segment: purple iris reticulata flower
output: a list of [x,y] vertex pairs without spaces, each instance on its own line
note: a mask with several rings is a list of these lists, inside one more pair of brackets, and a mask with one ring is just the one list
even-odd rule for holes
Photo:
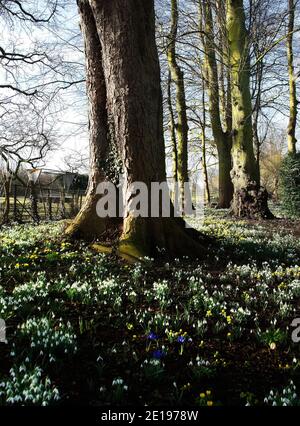
[[186,340],[184,336],[180,336],[177,338],[177,342],[180,342],[178,343],[183,344],[185,341]]
[[160,360],[161,359],[166,355],[164,351],[160,350],[155,350],[153,353],[153,358]]
[[147,335],[147,339],[150,340],[157,340],[158,338],[158,337],[155,333],[151,332]]

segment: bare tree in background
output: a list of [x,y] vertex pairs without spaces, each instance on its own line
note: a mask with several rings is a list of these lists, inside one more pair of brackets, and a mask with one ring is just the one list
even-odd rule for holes
[[[2,168],[6,202],[3,221],[8,221],[11,181],[13,177],[22,181],[19,172],[21,168],[42,166],[48,152],[56,147],[59,134],[57,127],[58,117],[62,108],[61,104],[60,93],[75,85],[84,82],[84,77],[80,71],[80,64],[63,58],[67,40],[62,44],[58,43],[58,38],[56,34],[51,41],[36,41],[33,35],[36,30],[44,30],[52,34],[56,31],[56,18],[67,2],[58,2],[53,0],[33,1],[22,2],[15,0],[2,0],[0,4],[0,13],[1,27],[9,36],[1,40],[0,47],[0,156]],[[27,43],[23,46],[18,39],[19,34],[25,35]]]

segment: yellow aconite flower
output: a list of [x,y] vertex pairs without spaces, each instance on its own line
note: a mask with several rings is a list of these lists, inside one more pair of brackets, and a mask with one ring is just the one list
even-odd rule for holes
[[205,393],[200,393],[200,398],[205,398],[206,394],[205,396]]
[[276,348],[276,343],[272,342],[271,344],[270,342],[270,348],[271,350],[275,350]]
[[285,289],[287,286],[283,281],[278,287],[280,289]]
[[132,325],[134,324],[128,323],[126,325],[128,330],[132,330],[134,326]]
[[212,406],[213,405],[213,401],[207,401],[207,406]]
[[226,319],[229,325],[230,323],[231,325],[232,320],[231,316],[227,316]]
[[206,393],[207,396],[210,396],[211,395],[211,391],[209,390],[207,390]]
[[208,310],[206,314],[207,318],[208,317],[212,316],[212,314],[211,310]]

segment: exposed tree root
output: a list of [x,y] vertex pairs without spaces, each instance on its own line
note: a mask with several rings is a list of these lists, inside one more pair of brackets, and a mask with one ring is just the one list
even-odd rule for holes
[[203,235],[194,229],[186,228],[184,220],[177,218],[152,218],[146,219],[136,218],[133,220],[130,218],[125,221],[124,228],[119,245],[119,252],[134,258],[139,258],[147,256],[156,257],[160,256],[177,257],[181,257],[186,256],[200,258],[206,253],[206,248],[211,239]]
[[[166,257],[171,258],[188,256],[194,258],[203,258],[207,250],[207,245],[213,241],[211,237],[202,234],[196,230],[191,228],[186,228],[184,220],[176,218],[166,218],[150,219],[144,220],[137,226],[132,227],[130,232],[124,233],[120,236],[120,228],[116,230],[115,224],[110,223],[111,228],[108,227],[104,232],[98,234],[98,241],[91,244],[91,248],[99,253],[111,254],[118,256],[127,262],[132,263],[141,262],[143,258],[148,256],[156,258],[161,257]],[[68,239],[76,239],[81,238],[87,241],[95,241],[95,231],[87,236],[77,224],[71,223],[67,229],[66,235]],[[135,232],[131,232],[134,228]]]
[[251,219],[273,219],[275,218],[268,206],[268,194],[265,188],[257,186],[257,183],[249,183],[247,187],[236,191],[234,195],[234,199],[232,205],[232,212],[235,216],[240,217]]

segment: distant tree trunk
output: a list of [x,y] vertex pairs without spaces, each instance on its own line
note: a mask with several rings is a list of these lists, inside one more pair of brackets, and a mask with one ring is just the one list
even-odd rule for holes
[[209,183],[208,174],[206,156],[206,147],[205,130],[202,134],[202,164],[204,176],[205,192],[205,199],[208,205],[210,205],[211,201]]
[[[201,254],[200,235],[195,231],[185,229],[183,220],[172,217],[136,217],[129,208],[133,197],[131,185],[135,182],[143,182],[150,191],[152,182],[166,182],[165,155],[163,133],[162,98],[160,82],[160,73],[158,55],[155,40],[154,0],[126,0],[94,1],[90,0],[102,48],[103,67],[107,94],[107,110],[113,124],[115,137],[119,142],[121,148],[125,186],[124,204],[125,208],[123,230],[120,240],[119,248],[120,252],[135,258],[145,255],[153,255],[157,248],[164,248],[169,255]],[[150,199],[148,213],[151,208]]]
[[205,61],[206,81],[209,98],[209,106],[213,136],[217,147],[219,166],[219,195],[218,208],[226,208],[230,207],[233,195],[233,186],[230,174],[231,168],[231,138],[230,133],[223,131],[220,108],[219,80],[214,41],[213,40],[213,20],[210,2],[203,1],[202,9],[202,13],[204,13],[205,27],[204,45],[205,55]]
[[170,119],[170,126],[169,124],[171,140],[172,148],[172,160],[173,178],[174,182],[178,182],[178,152],[177,147],[176,132],[176,128],[174,114],[172,103],[171,88],[171,75],[169,71],[168,82],[168,104]]
[[178,178],[181,188],[182,193],[184,188],[184,183],[189,181],[188,172],[188,127],[187,112],[185,91],[184,74],[177,62],[176,47],[176,41],[178,29],[178,7],[177,0],[171,0],[171,30],[168,43],[168,64],[172,79],[176,86],[176,100],[177,120],[177,124],[176,128],[177,132],[178,169]]
[[202,143],[202,156],[201,161],[203,170],[205,189],[205,196],[207,204],[210,205],[211,200],[210,196],[210,192],[208,174],[207,166],[206,151],[206,121],[205,100],[205,92],[203,88],[202,105],[203,112],[202,129],[202,137],[201,135]]
[[233,213],[238,216],[253,218],[268,218],[272,216],[267,203],[268,195],[265,189],[261,188],[258,183],[258,176],[253,144],[252,107],[250,89],[250,73],[249,42],[246,27],[243,0],[227,0],[227,30],[229,45],[231,72],[232,94],[233,136],[232,156],[233,166],[231,174],[234,187]]
[[74,237],[82,237],[93,240],[102,236],[107,230],[109,220],[97,216],[96,205],[99,200],[99,195],[96,194],[96,189],[99,184],[105,180],[106,176],[105,167],[109,148],[108,131],[108,122],[106,106],[106,87],[104,77],[102,61],[102,49],[97,31],[95,19],[90,5],[88,0],[78,0],[81,30],[84,41],[86,64],[86,83],[89,106],[89,128],[90,150],[90,170],[91,170],[87,195],[79,213],[66,231],[67,235]]
[[295,135],[296,131],[297,117],[297,102],[296,85],[296,81],[294,73],[294,63],[293,42],[293,38],[295,15],[295,0],[288,0],[289,14],[288,32],[287,39],[287,47],[288,69],[289,81],[290,103],[290,114],[288,128],[288,152],[292,154],[296,154],[296,146],[297,140]]
[[[261,148],[261,144],[259,136],[259,115],[261,111],[261,93],[263,77],[263,73],[264,65],[263,60],[258,62],[256,72],[256,82],[257,90],[255,104],[253,110],[253,138],[255,150],[256,163],[257,171],[257,182],[260,186],[261,179],[260,166]],[[256,57],[259,58],[261,52],[257,49],[255,49]]]
[[216,16],[218,25],[218,29],[219,34],[218,41],[219,41],[217,49],[219,56],[220,82],[221,85],[220,90],[220,102],[222,121],[225,132],[231,135],[232,129],[232,117],[231,94],[231,79],[229,66],[228,59],[228,41],[226,36],[226,32],[224,26],[224,18],[226,15],[226,2],[223,0],[217,0],[215,4],[216,10]]
[[4,184],[4,191],[5,205],[2,220],[2,224],[5,224],[9,222],[10,208],[10,201],[11,181],[11,177],[9,176],[5,176],[4,179],[5,179]]

